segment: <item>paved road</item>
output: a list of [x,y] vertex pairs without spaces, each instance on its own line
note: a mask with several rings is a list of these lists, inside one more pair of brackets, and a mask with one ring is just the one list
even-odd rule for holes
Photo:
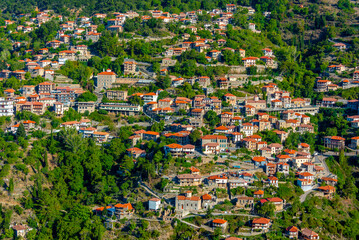
[[325,173],[327,176],[331,175],[331,173],[329,169],[329,168],[326,163],[325,158],[323,155],[317,155],[316,157],[315,155],[315,160],[316,162],[320,162],[324,168]]
[[[198,226],[182,220],[190,217],[201,216],[206,216],[203,214],[200,214],[196,215],[189,215],[181,219],[177,219],[181,222],[188,225],[193,227],[197,229],[202,228],[210,232],[214,232],[212,228],[206,225],[203,225],[203,223],[200,227]],[[221,216],[225,215],[230,216],[242,216],[255,217],[259,217],[258,215],[242,214],[233,214],[227,213],[229,214],[216,213],[211,214],[214,216]],[[247,236],[253,236],[260,235],[264,232],[239,232],[238,235]],[[223,238],[225,238],[229,237],[229,235],[222,235]]]
[[141,187],[142,187],[149,193],[157,198],[162,199],[164,199],[165,203],[169,205],[171,205],[170,200],[167,198],[163,196],[164,195],[156,192],[144,183],[141,181],[140,181],[138,182]]
[[182,220],[182,219],[177,218],[179,221],[185,224],[195,228],[198,229],[202,228],[201,227],[190,223]]
[[158,38],[152,37],[145,37],[147,38],[141,37],[136,37],[129,39],[125,38],[119,39],[120,42],[124,41],[126,42],[134,40],[144,40],[146,42],[159,41],[167,39],[171,39],[174,37],[172,36],[168,36],[164,37],[156,37]]
[[312,189],[307,191],[303,194],[300,196],[300,202],[303,203],[306,199],[308,195],[312,192],[318,187],[319,187],[319,184],[318,184],[314,186],[313,187]]
[[[225,213],[212,213],[213,216],[238,216],[251,217],[255,218],[253,217],[260,217],[259,215],[243,214],[237,213],[239,214]],[[199,216],[203,217],[207,215],[205,214],[191,214],[193,215],[188,215],[182,218],[182,219],[186,219],[187,218]]]

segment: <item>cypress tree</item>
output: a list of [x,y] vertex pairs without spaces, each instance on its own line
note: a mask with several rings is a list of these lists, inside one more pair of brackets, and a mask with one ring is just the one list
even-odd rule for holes
[[24,127],[23,123],[20,123],[20,124],[17,130],[16,134],[16,138],[19,139],[20,137],[25,138],[26,136],[25,128]]

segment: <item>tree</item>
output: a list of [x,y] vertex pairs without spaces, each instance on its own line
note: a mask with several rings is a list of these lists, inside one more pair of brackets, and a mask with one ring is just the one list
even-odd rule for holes
[[265,202],[264,204],[259,204],[259,202],[256,206],[256,209],[258,213],[259,214],[265,217],[269,217],[274,216],[275,206],[273,203],[269,202]]
[[211,127],[213,127],[220,123],[220,119],[217,114],[217,113],[211,110],[207,112],[204,117]]
[[54,130],[55,129],[60,126],[60,121],[57,119],[53,119],[51,122],[51,126]]
[[94,44],[94,50],[98,52],[99,53],[101,57],[109,56],[113,56],[117,57],[121,53],[122,49],[119,44],[118,38],[116,35],[112,35],[111,32],[107,31],[103,31],[101,36],[99,40]]
[[157,86],[163,89],[166,89],[170,87],[171,85],[171,78],[170,80],[169,76],[159,76],[156,85],[157,83]]
[[26,138],[26,133],[23,123],[20,123],[20,124],[16,132],[16,137],[18,140],[21,136],[21,138]]
[[12,194],[14,190],[14,181],[12,177],[9,181],[9,183],[8,190],[10,194]]
[[96,102],[97,100],[97,96],[94,94],[88,91],[83,93],[76,99],[76,101],[81,102],[89,102],[91,101]]
[[74,80],[75,83],[80,83],[82,87],[87,87],[88,89],[90,88],[88,85],[88,81],[93,72],[92,73],[92,68],[88,67],[81,63],[76,61],[66,61],[64,65],[63,66],[62,65],[60,70],[62,74]]
[[255,66],[249,66],[251,67],[247,68],[247,74],[252,75],[256,75],[257,73],[257,67]]
[[81,120],[82,117],[81,114],[76,111],[72,108],[70,106],[69,110],[64,112],[64,117],[63,115],[62,120],[66,122],[67,121],[76,121],[74,120],[78,121]]
[[144,103],[143,99],[142,99],[137,95],[135,95],[131,97],[129,101],[131,104],[140,105],[142,106]]
[[201,137],[201,132],[197,129],[193,131],[192,131],[189,136],[192,144],[196,144],[197,142]]

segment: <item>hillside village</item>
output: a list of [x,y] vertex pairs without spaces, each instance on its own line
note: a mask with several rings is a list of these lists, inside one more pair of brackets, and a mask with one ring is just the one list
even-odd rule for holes
[[[195,237],[185,239],[205,239],[206,233],[209,239],[280,239],[272,236],[294,239],[344,239],[322,228],[326,223],[315,224],[303,217],[308,211],[316,217],[311,203],[328,205],[343,201],[340,207],[357,211],[357,202],[347,200],[358,194],[355,179],[343,171],[350,169],[347,159],[357,159],[359,144],[359,99],[348,95],[359,87],[359,71],[355,64],[342,65],[340,56],[352,50],[349,42],[334,40],[330,42],[330,60],[305,88],[316,96],[306,95],[288,85],[289,77],[283,76],[283,53],[279,45],[263,39],[263,29],[255,25],[258,14],[266,21],[270,21],[273,13],[266,11],[258,13],[254,8],[227,3],[223,9],[197,10],[177,14],[160,10],[97,13],[91,16],[64,17],[51,10],[36,10],[32,13],[18,15],[4,21],[0,31],[10,38],[0,48],[14,57],[10,62],[0,59],[0,119],[4,146],[0,148],[2,163],[0,167],[2,208],[15,206],[15,212],[7,221],[8,230],[4,239],[34,239],[41,226],[28,220],[19,209],[25,208],[28,217],[37,214],[32,209],[37,200],[30,200],[30,192],[40,194],[42,189],[59,186],[42,180],[40,176],[55,178],[73,184],[67,191],[82,191],[98,224],[106,229],[105,239],[124,239],[126,231],[144,237],[139,226],[161,224],[147,239],[169,239],[168,233],[176,234],[180,227],[191,230]],[[49,173],[59,166],[66,166],[77,156],[86,170],[78,171],[76,166],[69,165],[68,172],[83,172],[84,180],[71,180],[60,177],[60,173]],[[137,24],[158,30],[158,36],[139,36],[129,29]],[[89,196],[72,182],[91,182],[93,194]],[[234,42],[235,30],[249,37],[241,43]],[[104,170],[99,174],[90,174],[93,169],[90,158]],[[245,16],[245,25],[237,25],[238,14]],[[46,41],[29,44],[36,35]],[[115,57],[108,52],[117,50],[113,46],[121,48]],[[106,174],[117,177],[100,181]],[[178,28],[174,31],[163,31],[174,26]],[[101,191],[102,197],[93,197]],[[345,239],[355,239],[346,235]]]

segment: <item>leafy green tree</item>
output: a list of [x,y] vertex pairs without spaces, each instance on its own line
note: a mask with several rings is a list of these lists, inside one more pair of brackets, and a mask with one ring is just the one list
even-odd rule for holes
[[89,102],[91,101],[96,102],[97,100],[97,96],[95,94],[88,91],[87,91],[83,93],[76,99],[76,101],[81,102]]
[[166,89],[170,87],[171,86],[171,82],[172,82],[170,78],[168,77],[170,76],[159,76],[156,84],[157,86],[163,89]]
[[137,95],[135,95],[131,97],[129,101],[131,104],[140,105],[142,106],[144,103],[143,99],[142,99]]
[[218,123],[219,125],[220,119],[216,112],[215,112],[211,110],[207,112],[204,117],[207,122],[208,122],[211,127],[213,127],[217,125]]
[[121,53],[122,49],[119,43],[118,38],[117,36],[108,31],[103,31],[101,36],[99,40],[94,44],[94,50],[98,52],[101,57],[109,56],[113,56],[117,57]]
[[269,202],[265,202],[264,204],[258,204],[256,205],[256,209],[258,213],[259,214],[265,217],[269,217],[274,216],[275,206],[273,203]]
[[74,80],[75,83],[80,83],[83,87],[90,88],[90,86],[88,85],[90,77],[92,74],[92,69],[89,67],[79,62],[75,61],[66,61],[64,65],[63,66],[62,65],[60,70],[62,74]]
[[26,133],[23,123],[20,123],[20,124],[16,132],[16,137],[17,139],[22,138],[26,138]]
[[196,129],[197,130],[192,131],[189,136],[191,141],[191,143],[196,144],[197,142],[201,137],[201,133],[200,131]]
[[78,121],[81,120],[82,117],[81,114],[76,111],[72,108],[70,106],[69,110],[64,112],[64,117],[63,115],[62,120],[66,122],[69,121],[76,121],[74,120]]

